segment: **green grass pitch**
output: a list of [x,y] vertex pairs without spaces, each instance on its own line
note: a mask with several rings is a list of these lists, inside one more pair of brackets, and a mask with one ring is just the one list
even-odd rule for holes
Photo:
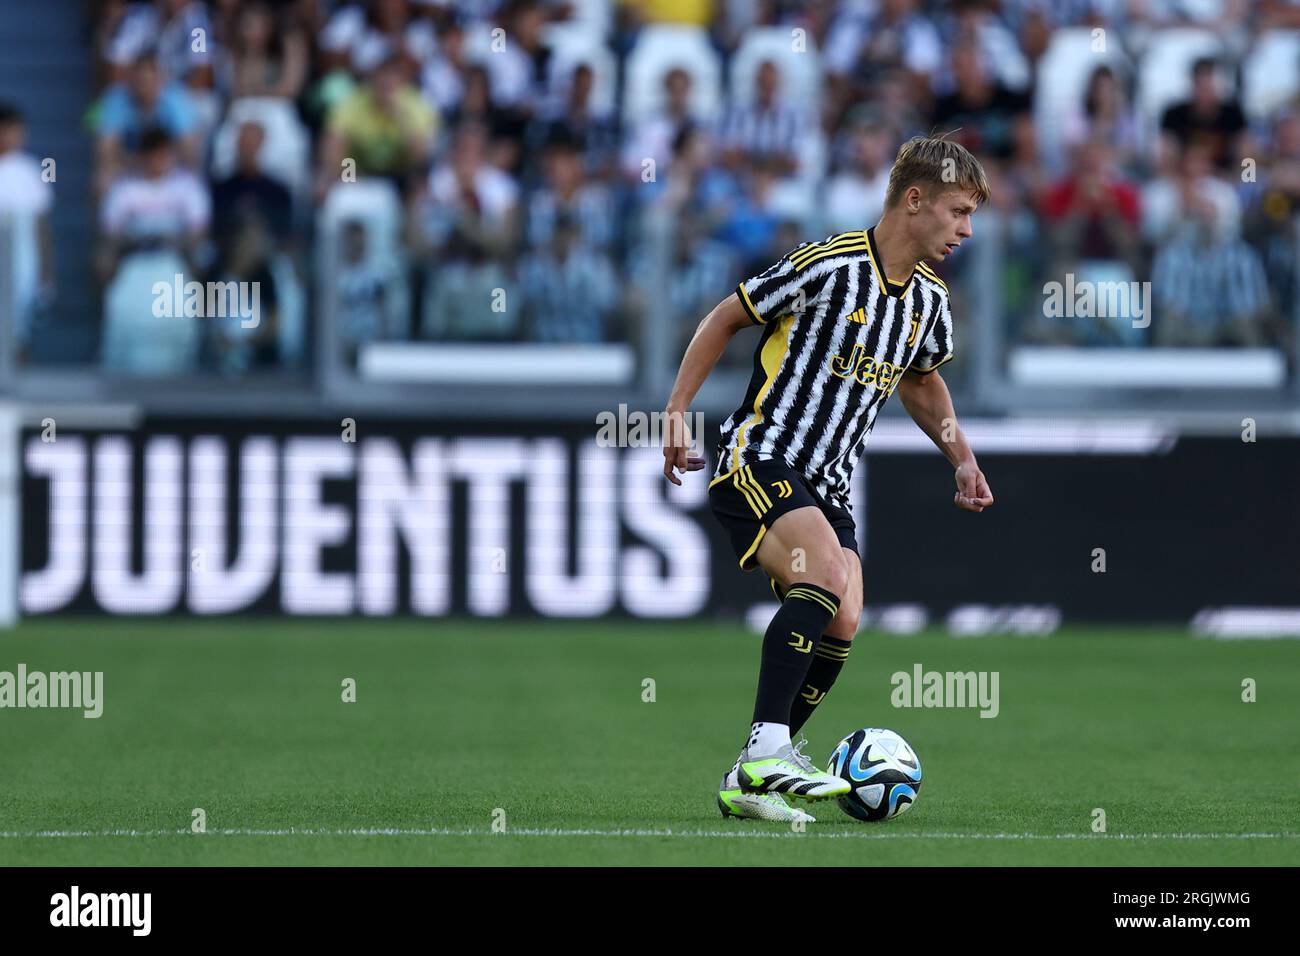
[[[890,726],[914,744],[924,764],[924,786],[912,811],[884,824],[855,823],[832,803],[817,804],[806,832],[754,821],[723,821],[714,807],[714,787],[747,730],[760,639],[737,626],[693,623],[419,621],[149,620],[44,619],[0,636],[0,669],[104,671],[104,715],[96,721],[67,710],[0,710],[0,864],[709,864],[850,865],[941,864],[1187,865],[1300,863],[1300,652],[1294,641],[1208,642],[1178,631],[1066,629],[1048,638],[860,635],[842,678],[807,728],[813,755],[823,761],[841,736],[861,726]],[[889,675],[917,663],[929,670],[999,671],[1000,715],[983,720],[975,710],[894,709]],[[204,809],[207,833],[191,833],[192,809]],[[344,678],[356,679],[357,702],[341,701]],[[1257,702],[1241,701],[1244,678],[1257,681]],[[1107,831],[1092,833],[1093,808],[1105,810]],[[655,701],[643,702],[644,679],[654,679]],[[491,832],[496,810],[504,812],[505,832]]]

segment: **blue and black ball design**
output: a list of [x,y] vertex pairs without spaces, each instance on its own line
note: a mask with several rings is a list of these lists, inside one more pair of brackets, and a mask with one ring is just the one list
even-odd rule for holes
[[883,821],[903,813],[914,803],[921,786],[922,769],[919,759],[909,744],[898,734],[887,729],[867,728],[855,732],[842,740],[831,754],[828,771],[850,782],[854,790],[837,799],[841,809],[854,818],[865,821]]

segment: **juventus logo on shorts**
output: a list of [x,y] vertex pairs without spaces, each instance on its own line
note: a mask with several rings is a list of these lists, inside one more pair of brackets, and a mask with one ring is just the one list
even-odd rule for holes
[[788,480],[779,480],[769,483],[777,490],[778,498],[789,498],[792,494],[792,486]]

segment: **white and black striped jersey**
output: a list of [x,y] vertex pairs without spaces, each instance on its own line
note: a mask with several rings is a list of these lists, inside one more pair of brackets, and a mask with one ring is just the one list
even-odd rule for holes
[[819,242],[802,243],[763,273],[738,285],[737,294],[751,320],[764,327],[744,402],[721,427],[716,480],[757,461],[781,459],[808,479],[813,488],[830,503],[847,508],[851,473],[862,453],[878,412],[906,370],[927,374],[953,358],[953,328],[946,287],[926,264],[919,262],[904,282],[891,282],[884,277],[872,229],[837,234]]

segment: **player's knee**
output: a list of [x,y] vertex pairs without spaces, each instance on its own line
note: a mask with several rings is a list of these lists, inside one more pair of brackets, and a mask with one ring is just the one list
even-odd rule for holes
[[861,602],[849,599],[842,601],[836,614],[831,623],[823,633],[845,642],[852,641],[859,627],[862,611]]
[[810,569],[810,582],[830,592],[842,601],[846,595],[848,580],[848,571],[847,564],[842,554],[827,554],[823,559],[816,561]]

